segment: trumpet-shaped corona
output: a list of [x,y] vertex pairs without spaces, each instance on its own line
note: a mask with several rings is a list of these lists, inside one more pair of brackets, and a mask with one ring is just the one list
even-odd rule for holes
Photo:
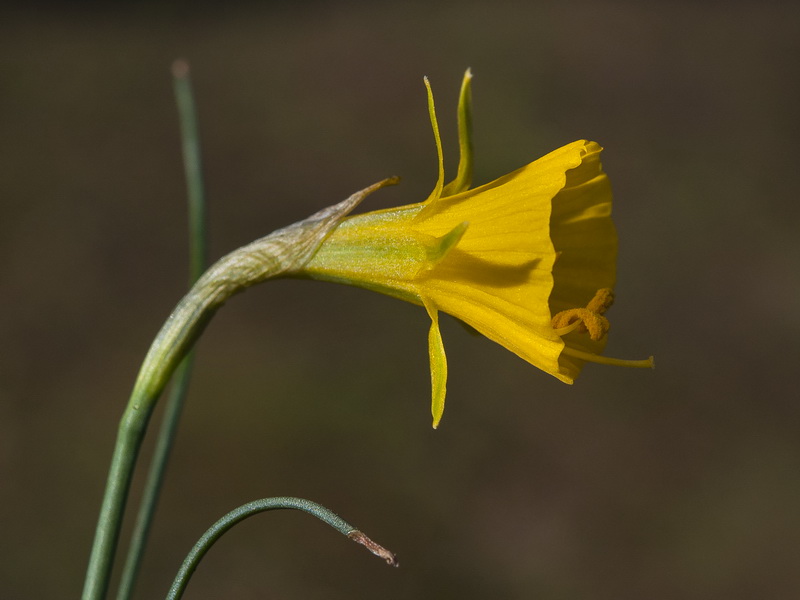
[[611,216],[612,190],[600,162],[600,145],[580,139],[492,182],[470,190],[472,151],[470,131],[471,75],[467,70],[462,86],[458,113],[461,156],[456,178],[445,186],[441,141],[430,87],[426,79],[430,115],[439,159],[439,177],[432,193],[425,202],[348,217],[333,230],[302,269],[303,276],[364,287],[424,306],[430,316],[429,351],[431,364],[433,425],[437,427],[444,408],[447,366],[438,320],[439,311],[452,315],[535,366],[565,382],[572,383],[586,361],[650,368],[653,360],[627,361],[602,357],[609,322],[603,314],[613,300],[617,239]]

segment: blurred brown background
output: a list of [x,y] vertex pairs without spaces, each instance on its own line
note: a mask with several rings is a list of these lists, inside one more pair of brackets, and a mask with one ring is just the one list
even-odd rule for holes
[[391,569],[306,515],[286,512],[263,514],[234,529],[212,550],[191,583],[186,598],[787,598],[800,596],[800,410],[798,406],[800,256],[796,145],[800,129],[800,8],[790,3],[565,2],[252,3],[215,5],[145,3],[4,9],[0,21],[0,466],[0,597],[10,599],[78,597],[119,417],[149,342],[186,288],[185,192],[169,66],[178,56],[190,60],[200,116],[213,258],[391,175],[405,176],[403,184],[367,200],[367,209],[419,201],[435,180],[435,153],[428,124],[422,75],[434,85],[451,174],[456,163],[455,102],[463,69],[474,70],[477,183],[486,182],[579,137],[600,141],[615,191],[620,244],[618,296],[608,354],[625,357],[657,356],[656,372],[589,366],[574,387],[565,386],[484,339],[471,337],[450,319],[442,324],[450,365],[448,404],[440,430],[430,430],[426,314],[417,307],[358,290],[304,281],[275,281],[235,298],[217,316],[199,345],[198,363],[137,598],[162,598],[185,553],[209,524],[236,505],[270,495],[298,495],[324,503],[400,554],[401,569]]

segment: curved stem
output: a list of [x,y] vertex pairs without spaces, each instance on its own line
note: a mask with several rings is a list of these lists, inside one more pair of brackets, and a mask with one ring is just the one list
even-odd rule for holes
[[82,596],[83,600],[102,600],[106,595],[134,467],[145,431],[156,402],[172,373],[200,335],[217,310],[232,296],[250,286],[268,279],[295,273],[305,265],[330,233],[353,208],[370,193],[398,181],[394,178],[382,181],[354,194],[339,204],[324,209],[305,220],[277,231],[229,254],[212,265],[179,303],[156,337],[143,362],[128,404],[122,417],[97,526]]
[[374,554],[382,558],[391,566],[398,566],[396,555],[374,542],[361,532],[328,509],[314,502],[300,498],[286,497],[274,497],[255,501],[239,507],[227,514],[206,531],[192,549],[185,559],[167,595],[167,600],[176,600],[180,599],[193,573],[204,556],[215,542],[226,532],[243,520],[256,514],[270,510],[283,509],[301,510],[318,518],[352,540],[363,545]]

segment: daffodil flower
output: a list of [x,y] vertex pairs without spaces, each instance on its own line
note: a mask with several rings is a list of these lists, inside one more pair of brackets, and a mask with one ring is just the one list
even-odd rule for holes
[[608,321],[603,315],[613,299],[617,238],[611,215],[612,196],[609,181],[601,166],[599,144],[583,140],[573,142],[493,182],[470,190],[472,169],[471,118],[471,74],[468,70],[463,80],[458,109],[460,160],[456,179],[444,186],[443,152],[431,89],[426,78],[430,116],[438,155],[439,175],[433,191],[424,202],[344,218],[320,245],[313,257],[298,271],[301,276],[359,286],[424,306],[432,321],[428,338],[431,369],[433,426],[437,428],[443,412],[446,392],[447,365],[439,324],[439,311],[450,314],[540,369],[569,384],[575,380],[586,361],[625,366],[652,367],[653,359],[630,361],[603,357]]
[[[558,379],[572,384],[586,361],[633,367],[652,367],[653,359],[627,361],[602,356],[609,324],[604,314],[612,303],[617,240],[611,217],[611,189],[599,161],[600,145],[582,140],[569,144],[493,182],[470,190],[472,171],[471,116],[471,74],[467,70],[462,86],[458,111],[460,159],[456,177],[445,186],[442,147],[430,86],[426,78],[429,110],[438,156],[438,180],[425,202],[354,216],[346,217],[369,193],[398,181],[394,178],[381,181],[299,222],[276,231],[220,258],[198,279],[164,323],[146,355],[120,423],[85,583],[84,599],[98,600],[106,595],[125,505],[142,439],[157,400],[178,365],[218,309],[232,296],[260,282],[279,277],[307,277],[364,287],[424,306],[432,321],[428,338],[431,369],[433,427],[439,426],[446,395],[447,365],[439,324],[439,312],[446,312]],[[344,532],[388,560],[392,556],[336,517]],[[271,498],[283,507],[310,506],[305,500]],[[222,528],[242,517],[240,508],[217,524]],[[274,503],[266,502],[246,509],[265,510]],[[187,573],[193,570],[191,554]]]

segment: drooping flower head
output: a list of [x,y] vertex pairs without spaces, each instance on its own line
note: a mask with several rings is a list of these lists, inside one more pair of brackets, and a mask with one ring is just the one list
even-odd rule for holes
[[652,367],[652,360],[626,361],[602,357],[609,323],[603,314],[613,301],[617,239],[611,216],[612,189],[600,163],[600,145],[583,140],[573,142],[493,182],[470,190],[472,169],[471,118],[471,74],[466,71],[458,108],[460,160],[456,178],[445,186],[442,148],[430,84],[426,81],[430,116],[438,155],[439,173],[435,188],[425,202],[345,218],[325,240],[301,272],[305,276],[367,288],[424,306],[430,316],[429,351],[431,364],[433,424],[436,428],[443,413],[448,368],[438,322],[439,311],[452,315],[535,366],[565,382],[572,384],[586,361],[641,367]]

